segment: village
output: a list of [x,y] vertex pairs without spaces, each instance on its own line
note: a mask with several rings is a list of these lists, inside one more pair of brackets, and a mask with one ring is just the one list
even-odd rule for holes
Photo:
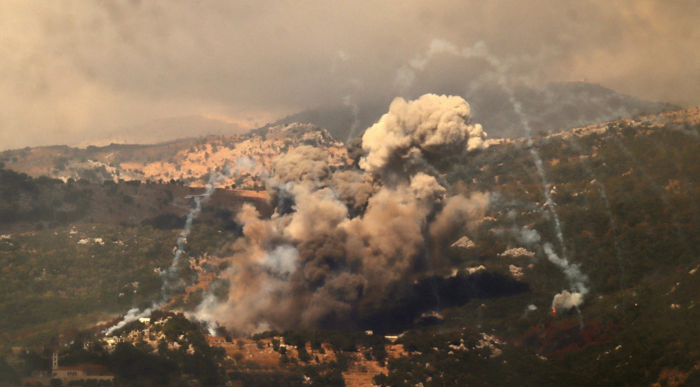
[[[377,343],[383,343],[380,350],[354,342],[345,348],[336,348],[329,342],[307,341],[304,345],[294,345],[285,339],[285,335],[269,332],[248,337],[235,337],[220,329],[214,333],[200,326],[201,334],[209,348],[223,352],[221,365],[225,372],[261,373],[287,372],[301,365],[316,366],[333,363],[344,363],[342,377],[347,387],[373,386],[373,377],[381,373],[388,374],[387,360],[407,355],[402,345],[395,343],[399,336],[375,336],[371,330],[357,334]],[[190,331],[181,330],[179,324],[186,319],[185,315],[166,312],[156,312],[153,317],[138,318],[125,324],[119,329],[107,329],[103,326],[97,326],[92,338],[81,343],[85,351],[100,347],[107,353],[113,353],[121,343],[129,344],[146,352],[166,353],[165,349],[193,356],[202,346]],[[53,349],[50,369],[35,369],[31,376],[22,380],[22,385],[33,386],[118,386],[114,375],[103,365],[85,363],[65,365],[60,362],[68,347],[75,348],[76,340],[62,343],[62,348]],[[193,386],[201,385],[193,374],[183,374],[181,379]],[[24,348],[13,347],[13,355],[20,355],[28,351]],[[229,384],[235,386],[244,386],[243,382],[232,380]],[[291,339],[298,344],[299,337]]]

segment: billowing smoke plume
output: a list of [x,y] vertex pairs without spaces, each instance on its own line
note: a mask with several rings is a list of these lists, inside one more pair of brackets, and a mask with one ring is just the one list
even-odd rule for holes
[[360,167],[368,172],[379,174],[398,166],[410,166],[414,163],[420,164],[426,160],[436,161],[448,154],[469,151],[485,147],[486,134],[479,124],[471,125],[470,120],[470,107],[461,97],[427,94],[414,101],[407,101],[402,98],[396,98],[390,106],[389,111],[374,125],[365,132],[362,139],[362,148],[367,154],[360,161]]
[[352,124],[345,142],[349,142],[352,138],[353,139],[360,125],[359,114],[359,108],[357,104],[349,94],[343,98],[343,104],[351,108],[353,116],[353,122]]
[[[423,71],[430,60],[437,54],[448,54],[465,58],[480,58],[486,61],[493,71],[498,83],[506,93],[514,111],[520,120],[520,124],[524,130],[527,143],[541,181],[547,207],[552,216],[554,227],[563,258],[559,257],[554,251],[550,243],[545,243],[544,250],[549,260],[563,270],[571,285],[572,292],[564,291],[554,297],[553,306],[553,311],[567,310],[580,305],[588,291],[584,284],[587,280],[586,276],[582,274],[578,265],[569,263],[560,220],[550,193],[551,187],[546,175],[540,155],[532,140],[532,129],[527,117],[523,111],[522,104],[515,98],[515,93],[506,76],[508,65],[491,54],[484,43],[480,42],[472,47],[461,48],[449,42],[434,39],[425,55],[414,58],[408,65],[401,68],[397,74],[395,82],[402,90],[410,87],[415,77],[415,71]],[[539,242],[539,235],[533,230],[524,230],[518,237],[523,242],[529,244]]]
[[552,310],[556,313],[569,310],[573,308],[578,308],[583,302],[584,294],[579,292],[570,292],[565,290],[555,296],[552,303]]
[[587,276],[581,272],[579,265],[575,264],[570,264],[566,258],[560,258],[554,251],[551,243],[545,243],[543,247],[545,253],[549,261],[560,267],[566,276],[570,283],[571,288],[571,292],[565,290],[555,296],[552,303],[552,308],[554,312],[558,312],[567,311],[573,308],[577,308],[583,303],[584,297],[588,292],[588,288],[585,284],[588,280]]
[[276,211],[270,219],[262,219],[252,206],[244,206],[235,219],[243,225],[243,237],[235,241],[237,252],[230,259],[231,265],[225,273],[231,284],[228,300],[219,304],[210,296],[198,307],[198,317],[246,332],[270,328],[280,329],[348,326],[376,313],[405,294],[419,273],[432,266],[430,246],[446,242],[443,235],[469,226],[482,216],[488,203],[488,195],[476,194],[469,198],[460,196],[448,197],[439,180],[442,156],[460,154],[484,147],[485,134],[479,125],[471,125],[469,105],[459,97],[426,95],[415,101],[394,100],[388,113],[365,133],[362,144],[363,154],[359,164],[361,169],[331,170],[323,153],[313,147],[301,146],[275,159],[267,188]]

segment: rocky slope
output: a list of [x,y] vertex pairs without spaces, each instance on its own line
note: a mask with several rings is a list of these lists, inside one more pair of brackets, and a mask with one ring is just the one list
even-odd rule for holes
[[84,179],[94,183],[100,183],[105,180],[132,180],[164,182],[183,180],[184,184],[193,187],[205,186],[214,172],[222,176],[217,182],[217,186],[259,190],[263,188],[263,176],[267,173],[274,158],[290,149],[303,145],[312,145],[327,151],[331,165],[345,164],[347,160],[346,151],[343,144],[334,140],[325,129],[309,124],[290,124],[274,126],[243,135],[233,136],[212,135],[195,139],[185,139],[153,145],[126,145],[112,144],[103,147],[89,146],[85,149],[60,146],[28,148],[0,153],[0,158],[9,168],[35,177],[46,176],[63,180],[74,179]]

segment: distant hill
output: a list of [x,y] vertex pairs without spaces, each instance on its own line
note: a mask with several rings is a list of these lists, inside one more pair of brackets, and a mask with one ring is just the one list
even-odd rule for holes
[[293,114],[260,128],[263,129],[280,125],[285,125],[295,123],[303,123],[316,125],[325,128],[333,137],[339,141],[347,142],[350,139],[362,133],[380,118],[383,114],[387,112],[391,101],[385,101],[381,102],[370,102],[357,105],[356,115],[355,112],[355,107],[348,105],[328,105],[310,109],[294,114]]
[[131,127],[119,129],[109,133],[100,135],[77,144],[74,146],[85,147],[90,145],[101,146],[113,143],[118,144],[156,144],[186,138],[194,138],[209,135],[235,135],[247,133],[250,129],[242,128],[234,123],[230,123],[197,115],[188,116],[164,118]]
[[[616,92],[601,86],[584,82],[547,83],[539,87],[520,87],[515,92],[517,100],[523,105],[523,109],[534,132],[554,132],[642,114],[650,114],[681,109],[680,107],[663,103],[650,102]],[[344,105],[330,105],[306,110],[286,117],[267,126],[272,126],[296,122],[313,124],[326,128],[337,140],[346,141],[360,134],[378,120],[386,112],[391,101],[361,103],[356,106]],[[462,95],[468,102],[472,109],[473,122],[482,124],[490,138],[522,138],[525,134],[506,93],[498,85],[487,85],[472,90]]]
[[[534,134],[545,132],[560,132],[565,130],[623,118],[676,110],[680,107],[664,103],[650,102],[616,92],[601,86],[584,82],[564,82],[546,84],[536,88],[522,87],[515,90],[515,96],[522,106]],[[473,122],[481,123],[491,138],[515,138],[525,136],[524,130],[505,93],[497,86],[479,88],[465,97],[472,107]]]
[[[60,180],[41,177],[35,179],[27,175],[6,169],[0,169],[0,232],[24,232],[36,229],[51,228],[79,222],[109,225],[109,226],[126,225],[132,226],[149,224],[154,227],[167,229],[184,227],[184,216],[191,210],[192,196],[204,194],[204,188],[187,187],[176,183],[156,184],[143,184],[139,181],[122,181],[115,183],[109,180],[102,184],[92,184],[85,180],[63,182]],[[239,210],[243,203],[253,203],[261,214],[271,214],[264,192],[224,189],[214,190],[207,204],[213,207],[230,212]],[[200,220],[209,220],[217,214],[210,213],[201,215]]]
[[121,179],[159,182],[180,181],[189,186],[200,187],[206,185],[212,172],[224,173],[226,166],[229,172],[227,177],[219,182],[218,186],[260,190],[264,187],[262,177],[269,169],[272,160],[289,149],[304,145],[312,145],[327,151],[331,165],[346,163],[347,152],[343,144],[333,139],[325,129],[309,124],[292,124],[269,127],[241,135],[211,135],[195,138],[189,138],[149,145],[113,144],[106,146],[89,146],[85,149],[63,146],[40,147],[0,152],[0,161],[4,161],[8,168],[35,177],[45,176],[65,181],[69,179],[81,179],[100,184],[106,180],[117,181]]

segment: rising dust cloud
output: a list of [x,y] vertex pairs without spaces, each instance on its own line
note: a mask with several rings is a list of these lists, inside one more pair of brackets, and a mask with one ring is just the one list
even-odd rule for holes
[[488,205],[488,195],[480,193],[468,197],[447,195],[439,176],[442,158],[456,153],[460,155],[485,147],[485,134],[480,125],[471,123],[469,105],[461,98],[427,94],[414,101],[395,99],[388,113],[364,133],[361,147],[365,151],[358,168],[332,171],[319,150],[305,145],[279,157],[274,163],[267,187],[276,210],[271,219],[262,219],[252,206],[245,206],[235,219],[243,224],[243,237],[237,241],[238,252],[230,258],[231,265],[225,274],[232,284],[227,302],[218,302],[210,295],[197,310],[197,317],[241,332],[252,332],[267,329],[317,328],[346,325],[377,312],[405,293],[419,272],[438,269],[444,264],[425,247],[445,243],[443,235],[470,227],[483,216]]

